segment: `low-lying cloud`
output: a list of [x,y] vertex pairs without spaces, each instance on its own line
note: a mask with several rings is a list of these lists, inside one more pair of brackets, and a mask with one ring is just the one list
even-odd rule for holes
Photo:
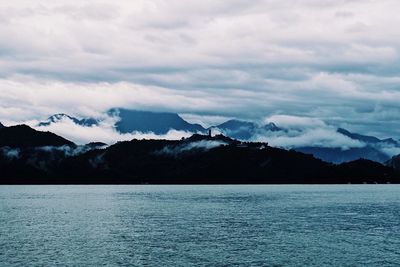
[[331,125],[327,125],[324,121],[315,118],[281,115],[275,115],[265,119],[266,122],[273,122],[283,128],[283,131],[267,131],[255,134],[252,139],[259,141],[267,141],[273,146],[288,148],[293,148],[306,146],[310,146],[334,148],[340,148],[344,150],[351,148],[367,146],[366,144],[357,140],[352,139],[338,132],[337,133],[337,128]]
[[201,140],[199,141],[195,141],[175,146],[165,146],[162,150],[156,151],[156,154],[163,154],[167,155],[178,156],[183,153],[195,150],[196,151],[200,150],[201,151],[205,151],[221,146],[227,145],[227,143],[222,141],[212,140]]
[[259,133],[251,138],[251,140],[256,141],[261,141],[268,142],[271,146],[287,148],[287,149],[299,147],[312,146],[319,147],[336,148],[340,148],[346,150],[350,148],[361,147],[367,146],[366,144],[356,140],[354,140],[341,134],[336,132],[336,128],[330,127],[325,127],[323,128],[305,129],[300,131],[296,130],[281,131],[273,132],[264,132],[263,134]]
[[[242,140],[245,141],[266,142],[275,147],[279,147],[287,149],[312,146],[314,147],[339,148],[343,150],[347,150],[351,148],[361,148],[372,144],[367,144],[358,140],[353,139],[338,132],[336,127],[318,119],[297,116],[279,115],[275,115],[266,118],[260,122],[260,126],[268,123],[272,123],[276,124],[279,130],[271,130],[261,127],[252,130],[244,128],[240,130],[246,131],[247,130],[251,133],[250,137]],[[134,139],[157,139],[178,140],[189,137],[195,133],[187,131],[179,131],[172,129],[167,133],[162,135],[158,135],[152,132],[135,132],[122,134],[116,130],[115,124],[120,118],[104,115],[99,121],[99,125],[86,126],[75,124],[70,118],[66,117],[55,123],[45,126],[38,126],[38,121],[29,121],[28,124],[37,129],[43,131],[50,131],[66,138],[80,145],[86,144],[92,142],[101,142],[111,145],[119,141],[128,141]],[[187,150],[196,149],[209,149],[223,144],[217,141],[200,141],[186,144],[182,147],[173,148],[170,153],[177,154],[178,150],[182,152]],[[378,143],[375,147],[387,155],[392,156],[400,153],[399,147],[390,143]],[[84,149],[83,145],[76,148],[60,148],[67,155],[72,155],[78,153],[80,149]],[[221,133],[229,136],[231,133],[214,127],[212,131],[214,135]]]
[[38,121],[30,121],[28,124],[38,130],[43,131],[49,131],[61,136],[80,145],[87,144],[91,142],[102,142],[111,145],[119,141],[128,141],[134,139],[161,139],[178,140],[184,137],[188,137],[192,135],[192,133],[184,131],[178,131],[172,129],[165,134],[161,135],[157,135],[151,132],[135,132],[124,134],[118,132],[114,126],[118,118],[112,117],[105,117],[98,125],[88,126],[84,126],[76,124],[69,118],[65,118],[55,123],[53,123],[47,126],[38,126]]

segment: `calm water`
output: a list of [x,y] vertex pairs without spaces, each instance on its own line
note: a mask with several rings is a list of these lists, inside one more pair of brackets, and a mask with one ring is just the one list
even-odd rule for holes
[[71,266],[232,266],[400,266],[400,186],[388,185],[294,186],[0,186],[0,266],[52,266],[56,265]]

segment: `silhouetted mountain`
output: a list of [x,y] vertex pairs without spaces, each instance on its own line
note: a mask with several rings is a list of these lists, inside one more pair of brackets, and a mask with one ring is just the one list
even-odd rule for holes
[[302,147],[294,148],[294,150],[305,153],[314,155],[317,158],[321,159],[325,161],[339,164],[340,163],[352,161],[362,158],[371,160],[382,163],[386,162],[390,157],[386,154],[375,148],[371,146],[364,146],[366,147],[355,148],[351,148],[344,150],[341,148],[316,147]]
[[396,170],[400,171],[400,155],[398,155],[391,158],[391,159],[386,162],[386,166],[388,166],[394,168]]
[[0,129],[2,128],[6,128],[5,127],[1,122],[0,124]]
[[27,147],[53,146],[75,146],[74,143],[59,136],[55,134],[49,132],[45,132],[37,131],[25,125],[18,125],[16,126],[6,127],[0,129],[0,147],[24,148]]
[[249,140],[253,138],[257,134],[266,134],[267,131],[278,131],[282,130],[273,123],[271,123],[261,126],[255,123],[246,121],[236,120],[230,120],[219,125],[211,127],[211,129],[217,128],[219,130],[224,134],[230,137],[241,140]]
[[116,124],[116,128],[119,132],[124,133],[130,133],[135,131],[142,132],[152,132],[156,134],[166,134],[168,131],[173,130],[186,131],[195,133],[196,132],[204,132],[205,130],[201,125],[197,124],[191,124],[182,119],[179,115],[174,113],[158,112],[137,111],[133,110],[121,109],[113,109],[109,111],[109,114],[116,115],[121,119]]
[[[365,144],[364,147],[352,147],[346,150],[339,147],[333,147],[335,148],[315,146],[311,143],[309,146],[295,147],[293,149],[300,152],[312,154],[316,157],[325,161],[336,163],[341,163],[356,160],[360,158],[364,158],[382,163],[388,161],[393,154],[388,155],[388,151],[393,151],[393,148],[400,148],[400,143],[394,139],[390,138],[382,140],[376,137],[353,133],[340,127],[337,132],[352,139]],[[115,108],[109,111],[107,115],[117,116],[121,119],[115,124],[115,129],[122,133],[130,133],[136,131],[145,133],[152,132],[159,135],[165,134],[170,130],[186,131],[193,133],[205,133],[206,131],[200,124],[192,124],[184,120],[178,114],[172,113],[139,111]],[[252,122],[239,120],[230,120],[220,124],[209,128],[232,138],[244,141],[256,140],[262,137],[263,140],[268,140],[268,136],[280,136],[284,137],[291,129],[284,129],[279,127],[273,123],[262,125]],[[86,126],[92,126],[98,124],[98,120],[91,118],[79,119],[63,114],[57,114],[52,116],[46,121],[40,123],[39,126],[47,126],[65,119],[70,120],[79,125]]]
[[346,177],[353,183],[380,183],[385,181],[388,182],[394,182],[389,178],[392,177],[397,176],[396,183],[400,182],[400,174],[395,172],[393,168],[388,167],[376,162],[364,159],[360,159],[355,161],[344,163],[340,165],[336,166],[335,170],[339,176]]
[[38,148],[24,147],[11,149],[7,147],[0,148],[0,168],[2,172],[0,183],[35,183],[69,184],[73,183],[106,184],[140,184],[144,183],[157,184],[213,184],[306,183],[360,183],[364,182],[395,183],[400,182],[399,175],[391,168],[366,160],[361,160],[345,164],[337,165],[330,164],[303,153],[270,147],[264,143],[245,143],[220,135],[212,136],[197,135],[177,141],[161,140],[136,140],[121,142],[104,149],[96,149],[81,153],[71,152],[67,147],[53,148]]
[[46,119],[48,120],[39,123],[38,126],[48,126],[54,123],[56,123],[63,120],[68,119],[75,123],[75,124],[83,126],[89,126],[98,125],[98,121],[96,119],[92,118],[88,118],[78,119],[74,117],[70,116],[66,114],[56,114]]

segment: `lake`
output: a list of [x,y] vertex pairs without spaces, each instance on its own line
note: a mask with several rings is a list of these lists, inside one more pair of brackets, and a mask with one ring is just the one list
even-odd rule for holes
[[0,266],[190,266],[400,266],[400,185],[337,185],[215,186],[97,186],[0,186]]

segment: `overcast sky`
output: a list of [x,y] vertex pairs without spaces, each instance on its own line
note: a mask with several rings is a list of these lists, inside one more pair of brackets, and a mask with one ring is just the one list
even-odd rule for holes
[[286,118],[309,118],[363,133],[386,137],[400,137],[400,63],[399,59],[400,37],[400,2],[396,0],[243,0],[218,1],[214,0],[133,0],[93,1],[39,0],[15,0],[0,2],[0,121],[10,122],[40,119],[52,114],[62,112],[77,116],[97,116],[112,107],[178,112],[196,120],[209,120],[234,117],[259,121]]

